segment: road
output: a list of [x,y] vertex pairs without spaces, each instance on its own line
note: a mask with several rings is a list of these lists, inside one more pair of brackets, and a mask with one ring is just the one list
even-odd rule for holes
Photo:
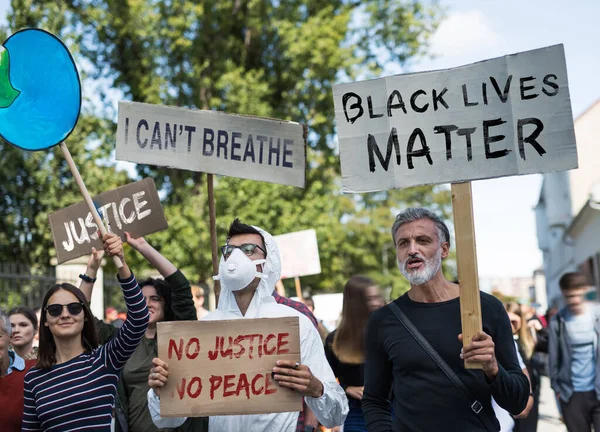
[[554,393],[550,387],[550,380],[546,377],[542,377],[542,385],[540,397],[538,428],[537,427],[538,432],[566,432],[566,428],[559,418],[560,417],[554,397]]

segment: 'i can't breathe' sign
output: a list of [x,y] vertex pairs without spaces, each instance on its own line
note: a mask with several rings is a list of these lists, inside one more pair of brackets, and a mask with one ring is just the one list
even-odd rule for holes
[[577,154],[563,45],[544,48],[488,60],[466,66],[445,70],[393,76],[374,80],[334,86],[334,98],[344,192],[368,192],[428,184],[458,182],[479,179],[566,170],[577,168]]

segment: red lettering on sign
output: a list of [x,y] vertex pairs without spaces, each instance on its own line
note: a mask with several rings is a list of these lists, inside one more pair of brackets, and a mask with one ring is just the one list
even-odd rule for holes
[[181,385],[177,385],[176,388],[178,395],[180,400],[182,400],[185,393],[186,382],[186,378],[182,378],[181,383]]
[[226,350],[224,347],[225,344],[223,336],[221,339],[221,344],[220,351],[221,357],[225,357],[223,358],[229,357],[231,360],[233,351],[232,348],[233,339],[230,335],[230,337],[228,337],[228,346]]
[[245,352],[246,350],[242,344],[240,343],[245,339],[247,339],[247,336],[243,335],[238,335],[234,341],[234,343],[235,347],[239,349],[238,351],[233,354],[236,358],[240,358]]
[[[200,349],[200,342],[198,338],[195,337],[190,339],[186,347],[186,354],[187,358],[192,360],[196,358],[198,356]],[[190,354],[190,349],[193,343],[194,344],[196,345],[192,352]]]
[[[187,393],[190,398],[194,399],[198,397],[201,393],[202,389],[202,385],[201,378],[197,377],[193,377],[187,387]],[[197,386],[197,387],[196,391],[192,391],[192,387],[196,382]]]
[[210,380],[209,378],[210,388],[210,399],[214,401],[214,396],[215,390],[217,390],[221,384],[223,380],[224,379],[220,376],[211,375]]
[[216,359],[218,356],[219,351],[219,347],[222,346],[223,341],[223,337],[216,336],[215,341],[215,349],[211,351],[210,349],[208,352],[208,357],[211,361]]
[[263,375],[262,374],[258,374],[252,379],[251,386],[253,395],[255,395],[256,396],[261,394],[264,390],[264,386],[262,386],[258,389],[256,389],[256,384],[259,379],[263,377]]
[[258,353],[259,358],[262,357],[263,353],[262,354],[263,348],[263,335],[261,334],[256,336],[260,337],[259,338]]
[[235,390],[229,390],[229,388],[233,388],[235,383],[231,381],[237,376],[235,375],[226,375],[224,376],[223,397],[227,397],[235,395]]
[[174,350],[178,360],[181,360],[183,353],[183,339],[179,339],[179,346],[177,346],[175,341],[172,339],[169,340],[168,349],[168,360],[172,359],[173,353]]
[[269,384],[272,383],[271,378],[269,373],[266,373],[265,376],[265,383],[266,381],[265,388],[265,395],[267,395],[272,394],[277,392],[277,388],[275,387],[269,388]]
[[[208,351],[208,357],[210,361],[215,360],[220,357],[229,359],[246,357],[250,359],[261,358],[264,356],[286,354],[290,352],[289,347],[289,333],[281,333],[275,334],[271,333],[266,335],[258,334],[239,334],[236,336],[215,336],[215,342],[214,349]],[[188,343],[186,350],[186,356],[191,359],[196,358],[200,350],[200,341],[196,338],[192,338]],[[189,349],[196,343],[195,350]]]
[[236,396],[239,396],[242,391],[245,391],[247,399],[251,398],[250,397],[249,388],[249,384],[246,373],[242,373],[241,372],[236,391]]
[[277,339],[277,353],[278,355],[283,354],[285,354],[289,352],[289,348],[283,349],[281,348],[285,345],[288,345],[289,343],[286,339],[289,335],[289,333],[279,333]]
[[276,350],[277,350],[277,346],[275,344],[272,349],[268,349],[268,345],[269,341],[276,338],[277,337],[273,334],[269,334],[264,340],[264,354],[267,355],[271,355],[275,354]]

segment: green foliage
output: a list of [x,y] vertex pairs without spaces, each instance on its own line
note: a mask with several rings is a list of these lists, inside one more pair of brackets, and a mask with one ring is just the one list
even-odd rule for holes
[[[215,182],[218,239],[222,244],[228,226],[235,216],[277,234],[311,228],[317,231],[323,274],[301,279],[317,291],[340,291],[349,276],[359,273],[371,276],[382,286],[398,292],[407,286],[395,266],[395,255],[389,231],[396,211],[410,205],[428,206],[447,217],[450,211],[450,191],[439,187],[423,187],[360,195],[342,195],[337,145],[335,138],[332,86],[335,82],[377,76],[388,62],[403,65],[426,52],[428,39],[436,27],[442,14],[436,2],[388,0],[292,0],[178,1],[138,0],[13,0],[8,29],[0,30],[6,34],[25,26],[41,26],[63,37],[81,67],[85,80],[86,111],[69,143],[88,187],[94,194],[127,182],[126,174],[116,171],[112,156],[116,115],[114,97],[144,102],[289,119],[309,125],[307,187],[303,189],[218,176]],[[0,259],[13,258],[46,264],[53,253],[47,214],[80,199],[60,155],[55,152],[28,153],[0,145],[5,159],[0,175]],[[194,281],[209,281],[212,274],[205,174],[139,164],[139,176],[152,176],[164,195],[163,203],[170,227],[168,231],[155,234],[148,239]],[[130,258],[131,266],[139,272],[144,264],[138,257]],[[290,293],[293,281],[285,281]]]

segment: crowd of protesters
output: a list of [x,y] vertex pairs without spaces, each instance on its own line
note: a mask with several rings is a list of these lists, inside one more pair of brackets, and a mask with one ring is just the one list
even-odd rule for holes
[[[2,431],[63,431],[84,429],[104,431],[313,431],[327,428],[333,432],[394,431],[496,431],[535,432],[538,426],[541,377],[548,376],[568,432],[600,430],[600,379],[599,360],[600,309],[583,299],[593,285],[582,273],[566,273],[560,281],[565,307],[551,307],[543,317],[525,303],[502,303],[491,295],[481,294],[483,330],[463,347],[458,284],[445,278],[441,263],[448,255],[451,239],[445,222],[427,209],[411,208],[398,214],[391,231],[400,271],[410,284],[409,291],[386,305],[381,290],[370,277],[351,276],[343,288],[343,306],[338,328],[331,332],[314,316],[314,299],[306,297],[300,303],[279,295],[275,289],[281,266],[278,248],[268,232],[235,220],[230,227],[226,245],[222,248],[221,271],[226,261],[250,272],[250,279],[228,279],[226,272],[220,271],[222,290],[216,312],[205,310],[205,288],[191,284],[182,272],[146,241],[126,234],[126,242],[163,277],[137,281],[126,262],[120,237],[107,233],[103,251],[93,250],[79,288],[65,282],[49,288],[38,311],[22,306],[0,314],[0,421]],[[279,362],[273,368],[273,380],[303,395],[302,412],[181,418],[160,417],[160,390],[168,380],[168,366],[157,354],[157,323],[167,321],[239,319],[298,315],[301,335],[301,363]],[[90,304],[96,275],[104,255],[119,257],[124,264],[117,273],[127,308],[125,316],[108,307],[104,322],[91,315]],[[465,360],[482,364],[480,370],[464,369]]]

